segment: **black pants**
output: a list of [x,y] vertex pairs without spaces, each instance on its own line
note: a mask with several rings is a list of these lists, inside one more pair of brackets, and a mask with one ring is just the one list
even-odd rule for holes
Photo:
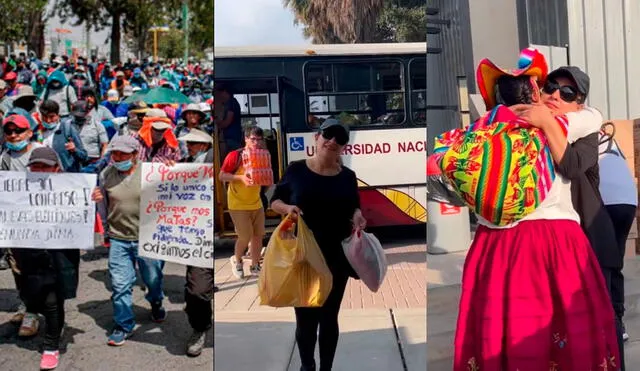
[[611,295],[615,313],[617,317],[621,320],[624,314],[625,309],[624,304],[625,299],[624,286],[624,277],[622,271],[623,264],[627,239],[634,219],[636,215],[636,207],[632,205],[619,204],[617,205],[609,205],[605,207],[609,214],[614,226],[616,236],[617,250],[620,261],[620,268],[611,270],[610,274],[611,290]]
[[[620,356],[620,370],[625,371],[624,352],[624,345],[622,336],[623,332],[622,325],[622,317],[620,317],[616,314],[615,316],[616,334]],[[613,272],[619,269],[614,268],[607,268],[603,267],[602,270],[606,285],[609,292],[612,296],[612,280]]]
[[185,288],[185,293],[186,311],[190,325],[196,331],[203,332],[208,330],[212,325],[212,311],[211,302],[213,297],[214,275],[213,269],[188,266],[186,276],[187,282]]
[[316,342],[319,339],[320,371],[330,371],[332,366],[337,346],[339,335],[338,315],[345,290],[348,276],[344,275],[342,276],[334,274],[332,291],[323,306],[318,308],[305,308],[295,307],[296,323],[296,339],[301,360],[303,370],[307,371],[315,370],[315,361],[314,357]]
[[33,313],[41,313],[45,318],[45,334],[43,344],[44,351],[57,351],[60,347],[61,336],[65,321],[64,299],[56,291],[55,286],[48,286],[43,289],[39,300],[30,300],[26,303],[28,312]]

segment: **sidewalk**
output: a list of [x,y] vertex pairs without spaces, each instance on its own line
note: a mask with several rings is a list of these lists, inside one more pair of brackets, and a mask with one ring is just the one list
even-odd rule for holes
[[[423,371],[426,367],[426,269],[425,254],[427,248],[423,245],[391,244],[385,246],[389,267],[385,281],[378,293],[373,294],[360,281],[350,280],[347,286],[339,319],[341,332],[333,370],[365,371],[410,370]],[[295,318],[292,308],[278,309],[259,305],[256,276],[237,281],[232,275],[227,254],[216,259],[216,284],[220,289],[215,298],[215,360],[216,369],[258,369],[270,371],[299,371],[300,363],[295,343]]]
[[[444,255],[428,255],[428,268],[427,272],[429,305],[428,312],[428,371],[450,371],[453,366],[453,345],[457,317],[460,292],[460,283],[465,255],[465,251]],[[640,257],[627,257],[624,270],[625,280],[626,310],[624,319],[630,338],[625,344],[625,362],[628,370],[636,370],[635,365],[640,365]],[[634,251],[629,246],[627,251]]]

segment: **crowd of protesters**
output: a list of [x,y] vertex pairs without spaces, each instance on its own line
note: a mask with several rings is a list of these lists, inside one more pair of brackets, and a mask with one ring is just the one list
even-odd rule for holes
[[[212,89],[213,71],[191,61],[184,65],[131,60],[113,66],[103,59],[71,58],[53,55],[45,62],[24,55],[7,57],[0,58],[0,114],[2,118],[0,170],[26,172],[95,173],[98,181],[92,196],[97,206],[97,220],[103,233],[102,242],[109,250],[108,267],[112,285],[113,329],[106,340],[109,345],[120,346],[134,333],[135,319],[132,300],[132,289],[135,283],[137,266],[146,288],[151,320],[161,322],[167,318],[163,304],[163,262],[138,256],[138,242],[141,162],[156,162],[171,166],[179,162],[213,163],[212,117],[213,107]],[[19,326],[18,333],[21,337],[37,336],[40,323],[38,314],[44,316],[46,329],[40,369],[53,369],[57,367],[60,355],[59,348],[64,326],[64,300],[75,297],[79,286],[79,250],[15,249],[0,250],[0,269],[11,269],[15,279],[16,289],[21,305],[10,321]],[[186,353],[191,356],[198,356],[203,348],[208,330],[212,323],[213,269],[186,267],[185,310],[194,332],[186,345]],[[179,91],[189,98],[190,104],[148,103],[143,99],[131,101],[126,99],[139,91],[143,92],[158,87]]]

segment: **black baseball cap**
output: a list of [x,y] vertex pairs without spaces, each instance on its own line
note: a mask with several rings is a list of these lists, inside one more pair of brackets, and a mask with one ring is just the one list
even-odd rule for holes
[[77,100],[72,106],[72,110],[71,114],[75,117],[81,119],[86,117],[88,113],[88,109],[87,102],[83,100]]
[[570,79],[574,82],[579,93],[583,95],[585,99],[588,95],[590,86],[590,79],[588,75],[579,68],[574,66],[565,66],[557,69],[553,71],[547,76],[547,80],[555,80],[559,77],[565,77]]
[[328,118],[323,122],[319,128],[320,132],[321,131],[328,129],[332,127],[339,127],[343,129],[346,133],[348,137],[349,133],[349,128],[338,120],[332,118]]

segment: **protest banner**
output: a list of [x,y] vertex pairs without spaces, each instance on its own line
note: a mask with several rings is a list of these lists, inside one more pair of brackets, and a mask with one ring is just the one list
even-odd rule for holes
[[143,163],[142,170],[140,225],[139,236],[139,256],[206,268],[213,268],[214,261],[213,252],[213,166],[208,164],[180,163],[170,167],[160,163]]
[[0,247],[17,248],[70,249],[94,249],[95,204],[91,199],[91,194],[96,184],[96,174],[24,172],[2,171],[0,175]]

